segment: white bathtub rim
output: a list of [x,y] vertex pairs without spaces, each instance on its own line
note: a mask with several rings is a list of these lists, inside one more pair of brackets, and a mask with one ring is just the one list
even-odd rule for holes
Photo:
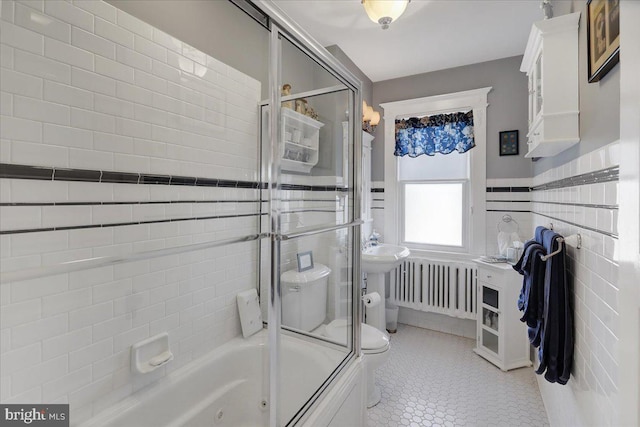
[[[75,427],[101,427],[109,425],[123,413],[130,411],[147,401],[156,399],[173,386],[180,383],[184,378],[192,375],[218,359],[222,359],[230,353],[249,347],[261,348],[261,351],[267,351],[268,329],[264,329],[254,335],[246,339],[240,336],[234,338],[196,359],[158,379],[147,387],[137,391],[111,406],[96,414],[92,417],[78,424],[71,424]],[[302,334],[286,333],[282,335],[283,339],[291,343],[303,341],[306,346],[318,346],[317,350],[334,354],[330,356],[336,358],[331,361],[326,361],[333,366],[330,371],[335,370],[337,366],[342,364],[347,355],[343,346],[334,346],[327,342],[313,342],[311,338]],[[327,395],[325,391],[322,395]],[[169,420],[170,424],[174,420]]]
[[109,425],[110,420],[117,417],[121,413],[133,408],[143,402],[153,398],[165,392],[168,387],[180,382],[183,378],[187,377],[208,364],[214,359],[218,359],[223,357],[227,354],[240,348],[257,346],[262,347],[266,347],[266,329],[245,340],[240,336],[232,339],[202,356],[177,369],[154,382],[149,386],[135,392],[83,422],[75,426],[78,427],[96,427]]

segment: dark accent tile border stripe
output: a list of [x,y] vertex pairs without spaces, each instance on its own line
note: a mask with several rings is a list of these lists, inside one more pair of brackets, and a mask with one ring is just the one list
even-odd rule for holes
[[503,200],[491,199],[487,199],[486,202],[489,203],[530,203],[533,201],[529,200]]
[[230,203],[259,203],[267,201],[255,200],[178,200],[176,201],[173,200],[169,201],[128,201],[106,202],[30,202],[0,203],[0,206],[4,207],[11,206],[88,206],[111,205],[131,205],[176,204],[181,204]]
[[593,208],[597,208],[613,210],[618,210],[620,206],[616,205],[611,205],[589,204],[577,203],[561,202],[539,201],[531,201],[531,203],[549,204],[553,205],[574,206]]
[[218,185],[218,181],[217,179],[203,178],[196,178],[195,185],[196,186],[217,187]]
[[143,184],[164,185],[169,185],[171,180],[171,176],[167,175],[159,175],[145,174],[141,174],[140,177],[139,184]]
[[[178,185],[253,189],[268,189],[267,183],[255,181],[229,180],[222,179],[167,175],[140,173],[60,168],[52,168],[35,166],[0,163],[0,178],[13,179],[26,179],[107,183],[141,184],[152,185]],[[281,184],[281,190],[324,191],[351,192],[352,189],[338,186],[324,185],[313,185]]]
[[[527,213],[532,212],[529,210],[525,210],[505,209],[486,209],[486,212],[516,212]],[[384,209],[384,207],[378,207],[374,206],[370,208],[373,209]]]
[[537,191],[570,187],[604,182],[619,181],[619,166],[615,166],[613,167],[591,172],[584,174],[577,175],[559,180],[553,181],[547,183],[532,187],[530,191]]
[[486,187],[486,192],[529,192],[531,188],[527,187]]
[[140,177],[140,175],[135,173],[115,172],[107,171],[103,171],[100,182],[107,183],[121,183],[138,184]]
[[[254,203],[259,204],[264,203],[268,203],[268,200],[261,199],[251,200],[241,200],[232,199],[228,200],[166,200],[144,201],[106,201],[84,202],[4,202],[0,203],[0,207],[21,206],[88,206],[111,205],[142,205],[165,204],[214,204],[236,203],[241,204]],[[336,199],[301,199],[282,199],[281,203],[308,202],[319,202],[329,204],[336,204]]]
[[281,214],[287,214],[304,213],[308,212],[331,213],[335,213],[344,212],[344,210],[339,209],[341,210],[319,209],[302,209],[298,210],[289,210],[281,211]]
[[[322,202],[331,203],[335,203],[338,201],[334,198],[330,199],[324,199],[302,198],[290,198],[284,199],[280,199],[281,204],[282,203],[303,202]],[[269,201],[267,200],[263,200],[261,201],[266,203]]]
[[169,184],[172,185],[182,185],[195,186],[197,180],[193,177],[175,176],[171,176]]
[[221,215],[198,217],[180,218],[160,220],[154,220],[134,222],[115,223],[103,224],[87,225],[71,226],[30,229],[6,230],[0,231],[0,235],[23,234],[28,233],[54,231],[72,230],[81,229],[98,228],[115,227],[133,225],[138,225],[159,223],[174,222],[191,221],[217,219],[223,219],[259,216],[268,215],[265,213],[250,213],[252,214]]
[[101,171],[93,170],[67,169],[62,169],[55,168],[53,171],[53,180],[74,181],[95,182],[99,182],[101,178]]
[[310,185],[292,184],[281,184],[280,186],[281,190],[287,190],[310,191],[326,191],[347,192],[351,192],[353,189],[343,187],[335,186],[326,186],[318,185],[314,186]]
[[371,191],[373,193],[384,193],[384,188],[372,188]]
[[31,166],[0,163],[0,178],[23,179],[52,180],[54,170],[51,168]]
[[569,221],[544,214],[533,211],[530,213],[541,216],[557,221],[577,227],[591,231],[595,232],[617,239],[619,238],[618,234],[613,233],[601,230],[584,225],[582,225]]

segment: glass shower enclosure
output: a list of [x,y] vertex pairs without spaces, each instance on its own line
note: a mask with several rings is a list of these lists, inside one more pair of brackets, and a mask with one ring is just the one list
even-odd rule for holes
[[[361,82],[271,2],[172,0],[159,1],[121,0],[82,2],[26,2],[2,0],[2,123],[0,127],[0,266],[1,346],[0,397],[2,403],[69,404],[73,425],[142,425],[114,418],[104,423],[96,420],[119,405],[143,412],[141,392],[164,393],[179,372],[196,370],[222,346],[256,344],[262,364],[251,363],[257,378],[233,379],[232,384],[256,383],[255,399],[213,408],[227,423],[249,406],[263,426],[301,425],[360,356]],[[255,289],[258,293],[264,328],[250,338],[243,337],[235,296]],[[162,359],[151,358],[143,371],[132,361],[131,348],[150,340],[159,346]],[[145,414],[171,425],[190,424],[173,405],[157,405]],[[205,392],[223,395],[224,385],[204,383]],[[194,404],[186,389],[176,401]]]
[[[261,298],[264,317],[268,321],[269,357],[270,425],[294,425],[302,420],[340,373],[359,353],[360,284],[359,279],[361,133],[358,126],[361,106],[360,82],[329,54],[314,43],[275,10],[268,7],[271,18],[270,56],[270,97],[261,103],[262,181],[267,184],[262,197],[266,214],[261,224],[261,231],[270,234],[269,242],[261,244]],[[312,367],[288,364],[288,342],[293,339],[311,346],[319,346],[321,357]],[[293,398],[285,392],[292,381],[307,383],[307,392]],[[329,278],[317,279],[327,273]]]

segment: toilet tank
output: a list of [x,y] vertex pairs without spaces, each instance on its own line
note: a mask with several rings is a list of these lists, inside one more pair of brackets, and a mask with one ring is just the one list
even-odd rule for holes
[[331,271],[326,265],[316,264],[313,269],[302,272],[295,270],[286,271],[281,276],[282,308],[282,325],[306,331],[311,331],[321,325],[326,317],[328,277]]

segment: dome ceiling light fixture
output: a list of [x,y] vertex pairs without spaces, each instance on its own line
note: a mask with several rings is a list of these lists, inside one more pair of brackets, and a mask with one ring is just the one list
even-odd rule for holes
[[360,0],[367,14],[372,21],[381,25],[382,30],[388,29],[390,24],[398,19],[403,14],[411,0]]

